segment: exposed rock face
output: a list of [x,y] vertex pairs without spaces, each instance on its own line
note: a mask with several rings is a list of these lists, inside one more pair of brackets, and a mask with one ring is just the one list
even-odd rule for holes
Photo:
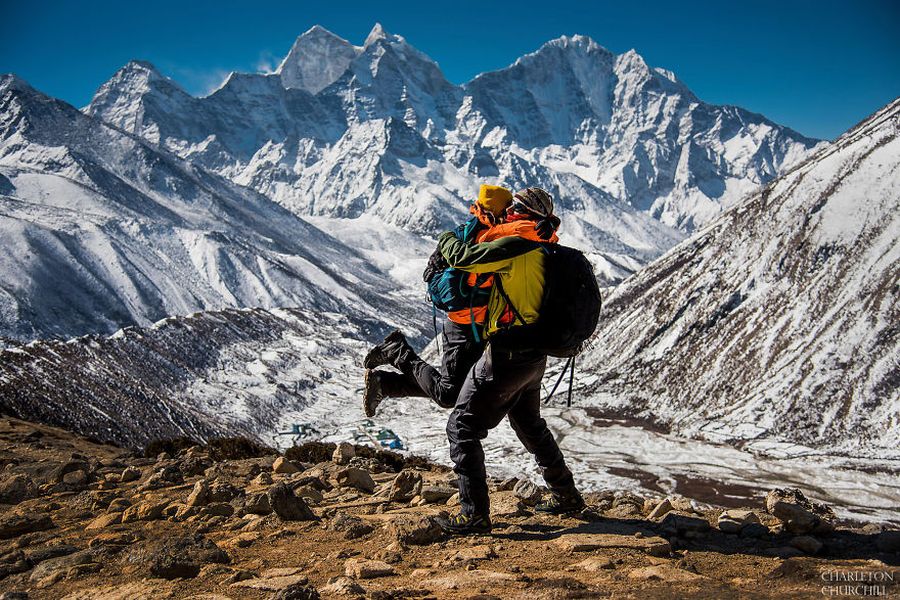
[[794,534],[817,533],[826,532],[832,530],[834,526],[835,516],[832,510],[826,504],[810,502],[799,489],[777,489],[770,492],[766,498],[766,508],[768,512],[783,522],[786,529]]

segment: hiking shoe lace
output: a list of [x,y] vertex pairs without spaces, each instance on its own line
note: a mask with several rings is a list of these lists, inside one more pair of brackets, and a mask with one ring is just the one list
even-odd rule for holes
[[468,515],[460,513],[451,517],[445,518],[437,518],[436,521],[443,531],[457,535],[463,535],[484,534],[491,533],[492,525],[488,517],[481,515]]
[[551,494],[550,498],[536,505],[535,511],[553,514],[564,514],[568,513],[579,512],[587,506],[580,494],[568,495]]

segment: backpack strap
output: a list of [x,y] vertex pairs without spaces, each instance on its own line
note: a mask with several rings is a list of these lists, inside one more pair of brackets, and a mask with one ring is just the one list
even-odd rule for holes
[[504,289],[502,284],[501,277],[495,277],[495,284],[499,292],[513,313],[515,318],[512,323],[508,324],[506,328],[512,327],[515,323],[516,320],[521,321],[522,325],[527,325],[527,323],[511,301]]

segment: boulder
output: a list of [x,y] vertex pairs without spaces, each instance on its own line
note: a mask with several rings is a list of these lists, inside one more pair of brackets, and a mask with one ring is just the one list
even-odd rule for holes
[[38,493],[38,489],[31,478],[22,474],[18,474],[5,478],[0,484],[0,504],[9,504],[14,505],[34,496]]
[[0,540],[14,538],[29,533],[50,529],[55,526],[50,517],[45,515],[19,514],[13,513],[0,516]]
[[95,565],[99,568],[96,562],[96,554],[94,549],[87,549],[69,555],[43,561],[34,569],[29,577],[29,581],[33,583],[39,588],[45,588],[72,574],[78,574],[78,567],[89,565]]
[[423,485],[420,494],[425,503],[444,503],[455,494],[458,493],[456,489],[447,485]]
[[717,526],[719,530],[725,533],[740,533],[748,524],[759,524],[760,520],[756,513],[751,510],[731,509],[721,513],[717,520]]
[[345,576],[352,577],[358,579],[367,579],[386,576],[391,576],[395,575],[395,570],[389,565],[381,561],[351,558],[345,562]]
[[342,532],[345,539],[356,539],[367,535],[374,531],[374,527],[366,523],[360,518],[339,512],[329,522],[327,528],[332,531]]
[[694,537],[707,533],[711,528],[709,522],[704,518],[672,512],[665,515],[661,523],[661,528],[663,532],[672,535],[677,535],[685,537]]
[[336,475],[336,480],[339,486],[344,487],[351,487],[370,494],[375,490],[376,485],[368,471],[355,467],[349,467],[339,471]]
[[295,521],[315,520],[317,518],[303,499],[296,496],[291,488],[283,483],[271,486],[267,493],[268,502],[273,512],[279,516],[282,520]]
[[814,533],[826,533],[833,530],[836,517],[831,508],[822,503],[812,503],[798,488],[772,490],[766,497],[766,510],[781,521],[787,531],[797,534]]
[[422,488],[422,477],[419,472],[411,470],[403,470],[394,478],[390,486],[388,496],[391,501],[400,502],[409,502],[411,499],[419,494]]
[[533,506],[540,502],[542,495],[540,488],[529,480],[524,479],[517,482],[512,490],[515,496],[526,505]]
[[302,470],[297,465],[280,455],[273,463],[272,468],[272,472],[280,474],[289,474],[298,473]]
[[813,555],[818,553],[823,547],[823,543],[819,540],[811,536],[805,535],[794,537],[790,542],[790,546],[794,547],[808,555]]
[[191,492],[188,496],[185,502],[186,505],[196,507],[206,505],[209,501],[209,483],[204,479],[199,479],[194,485]]
[[692,582],[705,579],[703,576],[666,564],[636,568],[630,571],[628,575],[629,579],[642,580],[652,580],[677,583],[680,582]]
[[317,504],[321,503],[324,499],[322,492],[312,486],[304,485],[294,489],[295,494],[303,498],[310,503]]
[[314,586],[308,583],[302,583],[298,582],[290,585],[276,592],[271,598],[271,600],[320,600],[320,595]]
[[103,529],[110,526],[118,524],[122,522],[122,513],[118,512],[114,512],[112,513],[108,513],[101,515],[95,519],[84,528],[87,530]]
[[390,523],[388,529],[389,534],[402,544],[419,545],[425,545],[433,543],[442,537],[443,532],[433,517],[426,517],[405,516],[394,519]]
[[142,471],[138,468],[129,466],[122,471],[120,478],[120,483],[125,483],[139,480],[142,475]]
[[659,537],[639,537],[602,533],[595,534],[564,534],[555,540],[555,545],[566,552],[588,552],[600,549],[613,548],[623,548],[643,551],[653,556],[668,556],[672,550],[669,542]]
[[366,590],[350,577],[342,576],[330,578],[326,587],[321,591],[338,596],[352,596],[354,597],[365,596]]
[[85,486],[89,483],[90,479],[88,472],[84,470],[80,469],[68,472],[63,475],[63,483],[73,488],[81,488]]
[[272,509],[268,497],[267,493],[261,492],[247,494],[244,499],[242,507],[245,513],[261,515],[267,515],[272,513]]
[[230,560],[227,554],[212,541],[199,534],[178,537],[166,541],[155,551],[149,557],[149,569],[151,575],[165,579],[192,578],[197,576],[203,566],[210,563],[227,564]]
[[335,464],[342,465],[347,465],[356,455],[354,446],[351,444],[346,442],[342,442],[337,445],[332,456],[332,460]]
[[647,517],[649,520],[659,520],[674,509],[674,508],[670,500],[667,497],[657,504],[650,512]]

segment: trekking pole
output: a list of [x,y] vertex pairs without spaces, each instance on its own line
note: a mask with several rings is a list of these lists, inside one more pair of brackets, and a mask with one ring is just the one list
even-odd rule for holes
[[[548,405],[553,395],[558,388],[562,381],[565,376],[567,370],[571,364],[573,368],[572,374],[574,374],[574,357],[569,357],[567,361],[562,370],[557,380],[550,393],[547,397],[544,402],[544,403]],[[569,405],[570,407],[571,399],[571,388],[572,382],[571,377],[574,375],[570,376]]]

